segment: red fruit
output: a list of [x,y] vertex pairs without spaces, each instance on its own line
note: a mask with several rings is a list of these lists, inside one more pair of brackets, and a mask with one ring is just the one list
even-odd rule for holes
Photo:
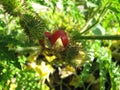
[[68,44],[68,38],[66,32],[62,30],[58,30],[56,31],[52,34],[49,32],[45,32],[45,36],[49,39],[52,45],[54,45],[58,38],[60,38],[61,39],[64,46],[65,48]]
[[50,39],[50,37],[53,35],[49,32],[45,32],[45,36]]
[[[45,47],[45,43],[43,39],[41,39],[40,38],[39,43],[42,47]],[[44,33],[46,37],[50,40],[51,34],[50,32],[46,32]]]
[[39,42],[42,47],[45,47],[44,40],[42,39],[40,39]]
[[68,37],[67,39],[66,35],[65,35],[61,37],[62,42],[65,48],[68,44]]

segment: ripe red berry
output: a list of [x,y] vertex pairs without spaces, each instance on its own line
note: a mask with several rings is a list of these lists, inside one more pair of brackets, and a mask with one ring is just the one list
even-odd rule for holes
[[59,37],[62,41],[63,46],[66,47],[68,44],[68,38],[66,32],[62,30],[58,30],[56,31],[52,34],[49,32],[45,32],[45,36],[49,39],[52,45],[54,45]]
[[53,35],[49,32],[46,32],[44,33],[47,38],[50,39],[50,37]]
[[43,47],[45,47],[44,41],[45,40],[41,39],[39,40],[39,44]]

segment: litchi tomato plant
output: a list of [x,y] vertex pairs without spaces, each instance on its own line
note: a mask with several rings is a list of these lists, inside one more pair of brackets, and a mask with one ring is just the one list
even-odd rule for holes
[[0,0],[0,90],[120,90],[120,47],[120,13],[120,4],[119,0]]

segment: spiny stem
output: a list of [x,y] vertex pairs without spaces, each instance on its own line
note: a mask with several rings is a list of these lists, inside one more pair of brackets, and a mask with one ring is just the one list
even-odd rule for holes
[[80,40],[74,40],[77,41],[82,40],[80,39],[89,40],[120,40],[120,35],[106,35],[104,36],[79,36],[75,37]]
[[30,51],[41,50],[41,47],[39,46],[36,46],[32,47],[23,47],[11,48],[8,50],[12,50],[18,52]]

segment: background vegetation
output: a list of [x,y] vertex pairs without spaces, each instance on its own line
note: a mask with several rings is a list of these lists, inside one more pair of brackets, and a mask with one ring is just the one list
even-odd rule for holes
[[[1,0],[0,3],[0,90],[120,90],[120,0]],[[69,43],[67,47],[62,47],[57,44],[57,46],[51,46],[49,41],[47,37],[45,37],[44,33],[49,32],[53,33],[58,30],[62,30],[67,33],[67,38],[69,39]],[[43,40],[45,44],[44,48],[41,44]]]

